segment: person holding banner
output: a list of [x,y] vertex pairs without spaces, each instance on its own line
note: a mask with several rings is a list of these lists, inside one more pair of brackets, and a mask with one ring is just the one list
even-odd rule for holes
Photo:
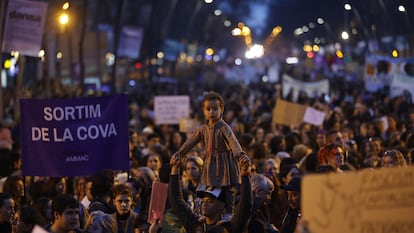
[[24,191],[24,182],[22,177],[16,176],[8,176],[6,180],[3,185],[3,192],[7,193],[11,195],[14,201],[15,205],[15,209],[18,209],[26,204],[26,199]]
[[211,91],[204,96],[202,103],[202,110],[206,119],[206,123],[197,128],[193,133],[176,153],[172,155],[172,158],[178,158],[182,159],[192,148],[202,141],[206,152],[206,156],[202,173],[201,184],[207,187],[217,187],[222,188],[226,198],[226,212],[222,221],[230,221],[234,211],[235,198],[232,189],[236,186],[240,185],[241,181],[239,168],[236,159],[240,162],[251,163],[248,155],[243,151],[241,146],[231,128],[222,118],[224,110],[224,102],[221,96],[213,91]]
[[201,217],[193,212],[191,208],[184,199],[180,173],[180,168],[181,162],[177,156],[173,156],[170,161],[171,169],[170,178],[168,188],[168,198],[172,209],[182,223],[187,232],[187,233],[218,232],[239,233],[245,231],[252,211],[252,200],[253,196],[251,188],[250,178],[250,163],[246,162],[240,164],[242,182],[240,188],[240,198],[235,211],[234,216],[229,222],[222,222],[222,216],[225,211],[226,205],[226,195],[220,187],[211,187],[197,192],[197,196],[203,199],[201,211],[203,216]]
[[91,193],[93,198],[89,206],[89,212],[91,213],[94,211],[101,211],[105,213],[110,214],[114,213],[115,211],[111,203],[112,191],[114,184],[114,178],[113,171],[109,169],[105,169],[96,173],[92,178],[92,182]]

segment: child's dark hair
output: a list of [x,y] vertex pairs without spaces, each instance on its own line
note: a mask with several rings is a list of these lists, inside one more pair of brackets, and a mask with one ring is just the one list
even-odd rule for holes
[[114,186],[113,191],[113,197],[115,200],[116,196],[121,195],[127,195],[132,198],[132,192],[131,188],[127,185],[123,184],[118,184]]
[[42,218],[41,220],[40,213],[37,212],[36,209],[31,206],[27,205],[25,206],[23,206],[20,210],[20,217],[22,221],[26,224],[33,225],[33,226],[36,224],[41,224]]
[[218,100],[221,107],[224,108],[224,101],[223,99],[217,92],[213,91],[209,91],[208,93],[204,94],[202,102],[203,105],[204,103],[204,102],[212,100]]
[[70,195],[68,194],[62,194],[55,196],[52,201],[52,211],[54,212],[58,212],[56,213],[61,214],[68,208],[72,208],[74,209],[79,208],[79,204],[77,200]]
[[93,198],[100,198],[106,195],[111,195],[112,193],[112,189],[114,182],[114,178],[113,171],[109,169],[105,169],[98,171],[96,174],[91,177],[92,184],[91,191]]

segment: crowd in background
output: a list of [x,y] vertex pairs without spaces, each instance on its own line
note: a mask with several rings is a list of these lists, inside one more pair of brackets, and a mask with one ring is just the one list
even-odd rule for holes
[[[171,175],[170,155],[177,151],[189,135],[179,131],[178,125],[154,125],[153,98],[157,95],[190,95],[191,105],[191,118],[202,121],[201,101],[204,93],[210,90],[220,93],[226,103],[223,118],[232,128],[240,143],[251,159],[250,180],[254,194],[250,219],[260,219],[265,227],[263,232],[293,232],[297,221],[300,217],[300,177],[308,174],[329,172],[340,173],[349,170],[372,169],[394,166],[411,166],[414,153],[414,106],[411,99],[404,96],[390,98],[386,91],[367,93],[360,84],[346,84],[339,76],[331,79],[331,92],[328,99],[325,95],[311,97],[302,92],[296,101],[290,95],[282,97],[280,84],[260,83],[249,84],[180,82],[174,92],[163,84],[142,83],[139,91],[129,93],[129,122],[130,132],[129,143],[130,171],[104,170],[86,177],[23,177],[21,171],[20,138],[19,131],[17,104],[10,91],[5,90],[5,120],[0,130],[0,171],[2,195],[9,195],[0,197],[0,228],[16,232],[27,232],[36,224],[52,232],[94,232],[90,225],[97,224],[105,229],[113,229],[104,232],[186,232],[182,219],[178,218],[168,201],[162,222],[147,222],[153,180],[169,183]],[[199,182],[205,154],[203,146],[199,145],[187,154],[181,164],[183,197],[194,213],[200,213],[202,201],[196,191]],[[318,126],[305,123],[295,126],[280,125],[272,121],[273,109],[278,98],[310,106],[325,112],[326,116],[322,125]],[[56,89],[55,98],[76,96],[75,91]],[[23,91],[22,97],[39,97],[37,89]],[[261,201],[255,200],[258,190],[266,190]],[[65,213],[68,208],[76,209],[77,213]],[[252,227],[247,226],[246,231],[255,232]],[[260,174],[266,178],[252,178]],[[4,200],[13,199],[12,205]]]

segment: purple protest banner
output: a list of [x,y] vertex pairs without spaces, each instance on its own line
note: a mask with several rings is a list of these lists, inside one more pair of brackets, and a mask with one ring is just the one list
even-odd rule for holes
[[90,175],[101,169],[129,170],[128,129],[128,118],[127,97],[126,93],[107,97],[80,98],[76,99],[56,100],[20,99],[22,152],[22,171],[24,176],[49,176],[53,177]]

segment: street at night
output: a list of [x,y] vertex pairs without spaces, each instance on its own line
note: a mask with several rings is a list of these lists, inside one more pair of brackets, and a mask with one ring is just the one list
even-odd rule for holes
[[0,8],[0,233],[170,233],[183,232],[315,233],[350,232],[365,233],[414,232],[414,227],[414,61],[414,2],[407,0],[72,0],[1,0]]

